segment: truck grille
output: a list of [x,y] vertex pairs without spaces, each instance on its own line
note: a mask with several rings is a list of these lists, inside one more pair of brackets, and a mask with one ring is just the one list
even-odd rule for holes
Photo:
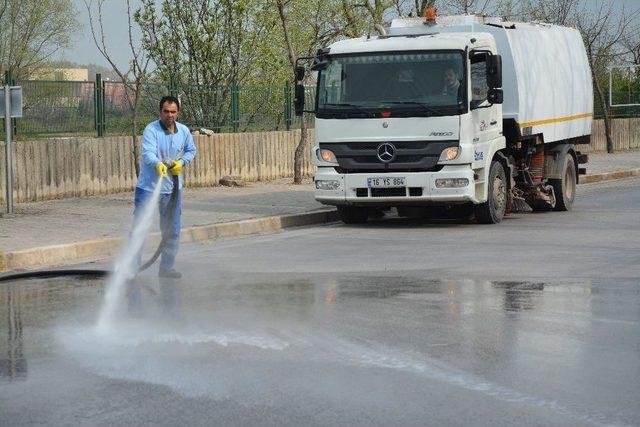
[[371,197],[406,197],[406,188],[372,188],[371,191]]
[[385,142],[354,142],[320,143],[320,148],[331,150],[336,156],[339,166],[337,170],[341,173],[389,172],[409,172],[436,171],[442,168],[437,163],[440,155],[445,148],[459,145],[457,140],[446,140],[442,141],[406,141],[390,142],[395,148],[395,158],[387,164],[378,158],[378,147]]
[[[370,197],[368,188],[356,188],[356,197],[360,198],[373,197],[407,197],[407,188],[402,187],[398,188],[372,188]],[[420,187],[408,187],[410,197],[419,197],[423,195],[423,189]]]

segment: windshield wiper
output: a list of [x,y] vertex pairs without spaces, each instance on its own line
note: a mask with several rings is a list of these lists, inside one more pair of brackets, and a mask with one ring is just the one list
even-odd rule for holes
[[322,104],[322,108],[331,107],[345,107],[357,109],[362,109],[363,107],[359,105],[346,103],[324,103],[326,104]]
[[434,113],[435,113],[439,112],[442,107],[437,107],[431,106],[427,104],[415,101],[384,101],[385,104],[389,104],[404,105],[418,106],[421,107],[429,112]]
[[459,112],[460,110],[460,106],[451,105],[433,106],[421,102],[415,101],[384,101],[385,104],[391,104],[413,106],[418,106],[425,111],[431,114],[440,114],[444,112],[453,110]]

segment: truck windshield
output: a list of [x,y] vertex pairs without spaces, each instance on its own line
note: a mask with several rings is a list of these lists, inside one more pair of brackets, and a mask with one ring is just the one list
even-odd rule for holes
[[328,65],[319,74],[317,101],[317,116],[322,118],[371,117],[379,117],[380,112],[387,111],[393,116],[415,116],[454,115],[464,112],[465,98],[463,56],[462,51],[440,51],[436,52],[417,52],[362,54],[347,56],[337,56],[330,58]]

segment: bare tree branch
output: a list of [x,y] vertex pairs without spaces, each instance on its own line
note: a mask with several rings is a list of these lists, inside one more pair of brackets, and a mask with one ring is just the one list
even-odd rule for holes
[[93,0],[84,0],[89,17],[89,24],[95,46],[118,76],[123,86],[125,98],[127,102],[132,120],[131,133],[136,175],[140,174],[140,148],[137,141],[138,133],[138,118],[141,100],[145,85],[149,78],[148,70],[150,59],[144,52],[144,48],[135,44],[132,33],[133,22],[131,5],[130,0],[126,0],[128,33],[128,41],[131,58],[129,62],[129,67],[125,72],[117,65],[108,50],[105,34],[102,10],[105,0],[97,0],[97,30],[94,22],[93,5]]
[[616,49],[628,33],[630,24],[637,18],[637,14],[626,14],[624,6],[618,15],[613,12],[613,2],[602,2],[595,13],[585,9],[576,13],[576,25],[582,34],[592,74],[592,78],[596,95],[603,112],[608,152],[613,152],[613,142],[611,132],[611,114],[603,88],[603,80],[607,74],[607,68],[620,54]]
[[0,10],[0,19],[2,18],[4,14],[7,9],[8,5],[8,0],[4,0],[2,8]]

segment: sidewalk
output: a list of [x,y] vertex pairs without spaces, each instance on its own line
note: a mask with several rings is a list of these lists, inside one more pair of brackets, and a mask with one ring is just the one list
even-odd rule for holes
[[[133,194],[129,192],[105,196],[67,199],[15,205],[15,214],[0,216],[0,273],[4,270],[42,266],[100,258],[114,254],[120,244],[119,239],[126,235],[131,225],[133,205]],[[245,187],[217,187],[185,190],[183,197],[183,229],[187,229],[183,241],[198,240],[259,232],[272,231],[291,226],[330,221],[335,219],[335,214],[326,214],[332,209],[315,202],[313,184],[310,179],[301,185],[292,185],[290,179],[273,182],[249,184]],[[608,174],[618,171],[640,175],[640,150],[610,154],[590,154],[586,177],[582,176],[580,181],[589,182],[619,178]],[[324,213],[309,215],[305,213],[320,211]]]
[[[4,253],[47,245],[71,243],[76,241],[109,238],[119,238],[125,236],[132,225],[133,201],[133,191],[111,195],[57,200],[33,203],[23,203],[14,205],[14,215],[5,215],[0,221],[0,247]],[[254,218],[299,213],[322,209],[322,205],[314,200],[311,180],[302,185],[292,185],[290,180],[282,180],[273,182],[249,184],[245,187],[219,187],[192,189],[185,189],[183,199],[182,228],[243,220]],[[152,231],[158,231],[156,220]]]

